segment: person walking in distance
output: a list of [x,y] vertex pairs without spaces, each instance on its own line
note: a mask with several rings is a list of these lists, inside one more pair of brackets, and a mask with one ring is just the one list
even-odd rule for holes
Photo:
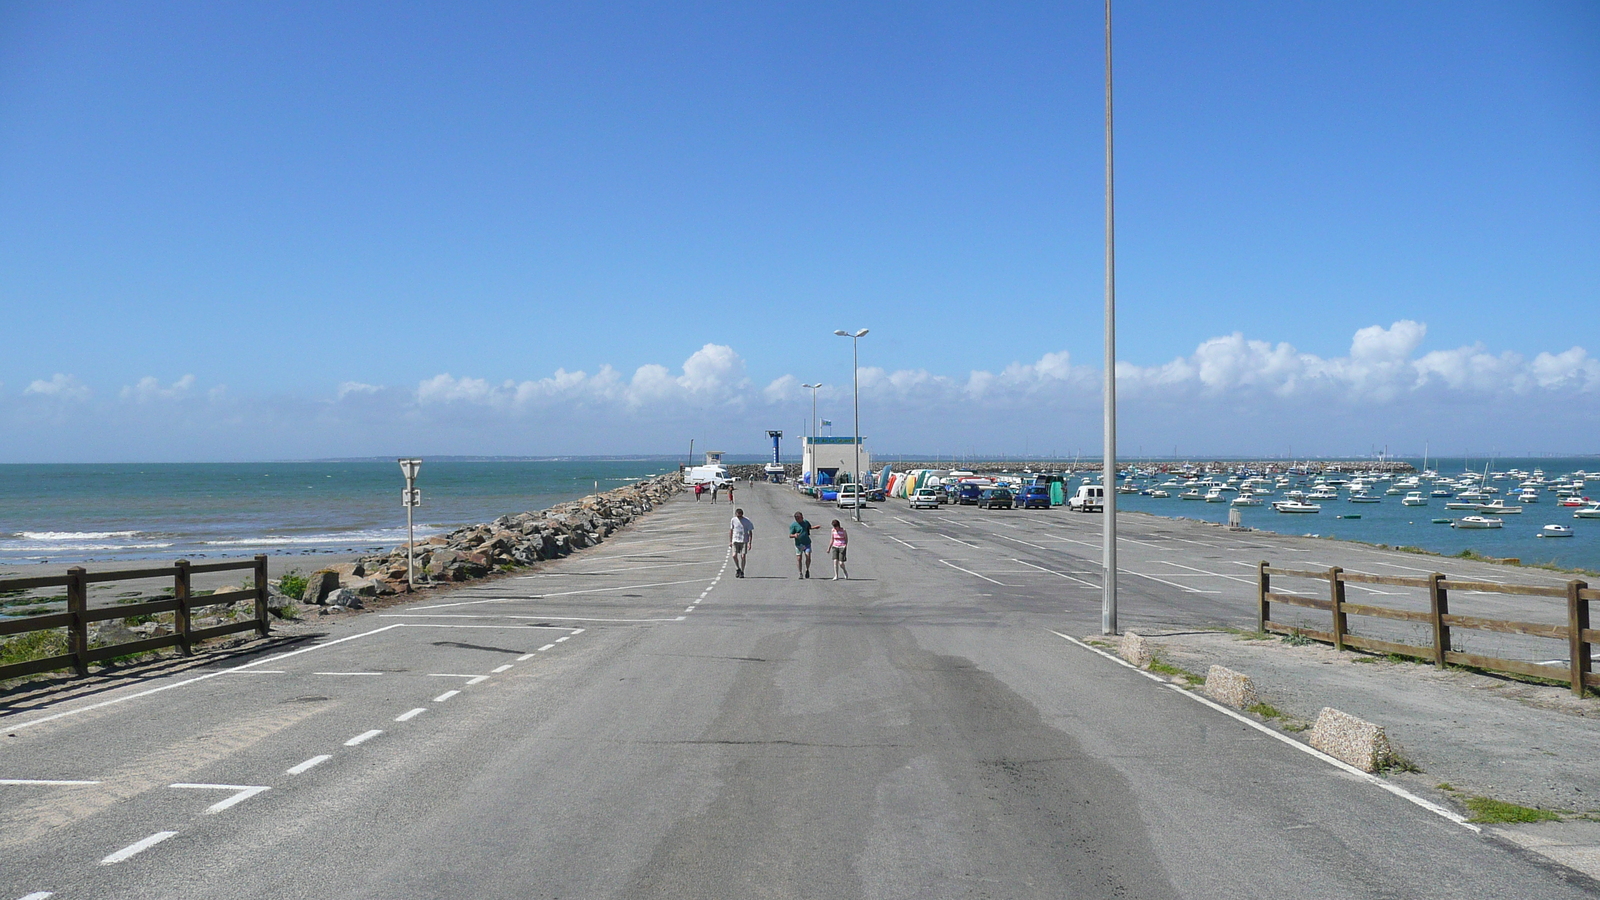
[[742,508],[736,509],[735,514],[730,523],[729,538],[733,558],[736,568],[736,578],[744,578],[746,561],[753,538],[753,523],[745,517]]
[[810,565],[812,553],[812,545],[810,532],[816,528],[805,519],[801,512],[795,512],[794,521],[790,527],[789,532],[795,544],[798,577],[802,579],[810,577]]
[[831,529],[829,553],[834,565],[834,573],[833,580],[839,580],[841,572],[847,581],[849,577],[846,566],[848,537],[846,530],[841,526],[840,520],[834,519],[831,524]]
[[735,484],[734,480],[730,479],[727,485],[728,501],[730,504],[734,502],[734,486]]

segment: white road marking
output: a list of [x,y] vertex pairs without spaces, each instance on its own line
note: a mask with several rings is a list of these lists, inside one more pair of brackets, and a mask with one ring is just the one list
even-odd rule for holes
[[545,577],[595,577],[612,575],[625,572],[674,567],[682,567],[714,564],[716,560],[705,560],[688,562],[635,566],[600,572],[578,572],[544,573],[536,575],[520,576],[517,580],[531,579]]
[[892,535],[887,535],[890,539],[902,544],[912,550],[917,550],[918,548],[903,540]]
[[287,770],[285,774],[294,775],[299,775],[330,759],[332,755],[324,754],[308,759]]
[[337,676],[376,676],[386,674],[382,672],[313,672],[312,675]]
[[554,597],[618,591],[660,586],[667,586],[696,583],[703,579],[690,579],[670,582],[619,585],[579,590],[544,593],[534,597],[502,597],[414,607],[417,610],[429,610],[498,603],[512,603]]
[[532,658],[536,654],[532,653],[528,653],[520,656],[517,659],[518,662],[525,661]]
[[1230,717],[1278,741],[1303,752],[1383,790],[1476,833],[1481,833],[1481,828],[1469,822],[1465,818],[1374,775],[1370,774],[1278,732],[1240,713],[1172,683],[1153,673],[1147,672],[1114,655],[1064,634],[1052,630],[1049,632],[1079,647],[1101,656],[1138,673],[1181,695]]
[[571,635],[567,635],[556,639],[554,643],[559,643],[564,642],[571,639]]
[[1049,548],[1023,540],[1005,535],[999,534],[992,535],[998,538],[1009,540],[1042,550],[1049,550]]
[[383,733],[383,731],[378,729],[373,729],[356,736],[345,742],[344,745],[350,747],[356,746],[366,741]]
[[[580,616],[545,616],[502,614],[482,615],[456,614],[378,614],[383,618],[441,618],[464,619],[501,619],[553,621],[583,621],[609,623],[644,623],[670,621],[679,621],[673,618],[607,618]],[[472,626],[450,626],[427,623],[409,625],[409,627],[474,627]],[[565,626],[518,626],[522,627],[541,627],[556,628]],[[503,626],[476,626],[480,627],[505,627]],[[403,627],[400,623],[391,627]]]
[[266,786],[254,786],[199,783],[177,783],[169,785],[170,788],[183,789],[224,790],[235,791],[233,795],[207,808],[206,813],[213,814],[221,812],[247,799],[270,789]]
[[274,675],[287,674],[284,670],[263,670],[243,671],[231,670],[222,674],[259,675]]
[[980,578],[984,580],[1000,586],[1009,586],[989,577],[955,565],[949,561],[940,559],[939,562],[950,567],[966,573]]
[[120,863],[178,834],[174,831],[162,831],[154,834],[105,857],[100,861],[100,865],[110,865]]
[[396,717],[394,721],[399,722],[405,722],[426,711],[426,708],[414,708]]
[[512,664],[504,664],[490,671],[494,674],[498,674],[513,668]]
[[450,690],[434,698],[433,697],[433,702],[444,702],[461,693],[459,690]]
[[479,675],[469,679],[464,683],[468,686],[476,685],[484,681],[488,680],[490,676],[486,675]]
[[973,549],[981,549],[978,545],[965,541],[940,533],[934,533],[939,537],[958,543]]
[[685,613],[691,613],[695,610],[695,606],[691,605],[685,609]]
[[23,779],[0,779],[0,785],[25,786],[59,786],[92,785],[100,784],[100,781],[76,780],[45,780]]
[[269,663],[380,633],[402,625],[398,623],[313,646],[276,655],[265,659],[224,670],[202,675],[123,696],[52,714],[28,721],[5,726],[7,731],[11,732],[89,711],[117,704],[203,681],[220,675],[235,673]]
[[1159,564],[1166,565],[1203,575],[1218,577],[1243,583],[1253,585],[1256,583],[1254,579],[1247,578],[1208,571],[1185,565],[1175,563],[1168,561],[1157,561]]
[[428,677],[448,677],[468,679],[479,677],[480,676],[469,674],[441,673],[429,673]]
[[571,635],[575,636],[587,630],[583,628],[577,628],[571,631]]
[[1173,587],[1177,588],[1187,593],[1204,594],[1220,594],[1220,591],[1211,591],[1194,589],[1189,587],[1154,576],[1144,574],[1125,569],[1119,569],[1119,572],[1144,578]]
[[28,894],[18,900],[47,900],[54,895],[53,892],[43,891]]
[[553,642],[552,644],[547,644],[539,648],[537,652],[543,652],[552,649],[556,646]]
[[1049,569],[1018,559],[1013,559],[1013,561],[1065,579],[1071,580],[1090,588],[1100,589],[1101,585],[1077,577],[1069,574]]

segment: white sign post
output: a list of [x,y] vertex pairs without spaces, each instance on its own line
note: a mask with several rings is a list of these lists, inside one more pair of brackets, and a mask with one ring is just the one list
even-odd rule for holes
[[408,537],[407,544],[407,578],[408,590],[414,590],[414,533],[413,510],[421,505],[421,492],[414,486],[422,461],[418,458],[401,458],[397,460],[402,469],[406,484],[403,494],[403,504],[406,508]]

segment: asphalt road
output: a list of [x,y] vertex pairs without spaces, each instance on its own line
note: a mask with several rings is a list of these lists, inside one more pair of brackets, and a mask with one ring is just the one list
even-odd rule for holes
[[[851,534],[851,580],[834,582],[819,539],[812,580],[797,579],[786,525],[797,507],[821,525],[838,514],[776,486],[738,492],[758,531],[747,579],[735,579],[726,554],[727,505],[681,498],[601,546],[538,572],[331,624],[314,639],[75,696],[0,719],[0,899],[39,898],[1078,897],[1592,897],[1591,884],[1346,772],[1073,641],[1099,628],[1097,519],[1064,513],[874,508]],[[1293,552],[1296,539],[1234,535],[1129,516],[1122,622],[1252,622],[1250,571],[1236,564]]]

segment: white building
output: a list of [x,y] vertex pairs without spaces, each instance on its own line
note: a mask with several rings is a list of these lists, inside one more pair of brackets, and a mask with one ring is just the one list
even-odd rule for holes
[[[803,437],[802,474],[820,473],[833,483],[838,483],[842,480],[859,481],[854,475],[856,464],[856,438],[850,436],[838,437]],[[863,437],[859,458],[862,473],[872,471],[870,454],[865,447]]]

